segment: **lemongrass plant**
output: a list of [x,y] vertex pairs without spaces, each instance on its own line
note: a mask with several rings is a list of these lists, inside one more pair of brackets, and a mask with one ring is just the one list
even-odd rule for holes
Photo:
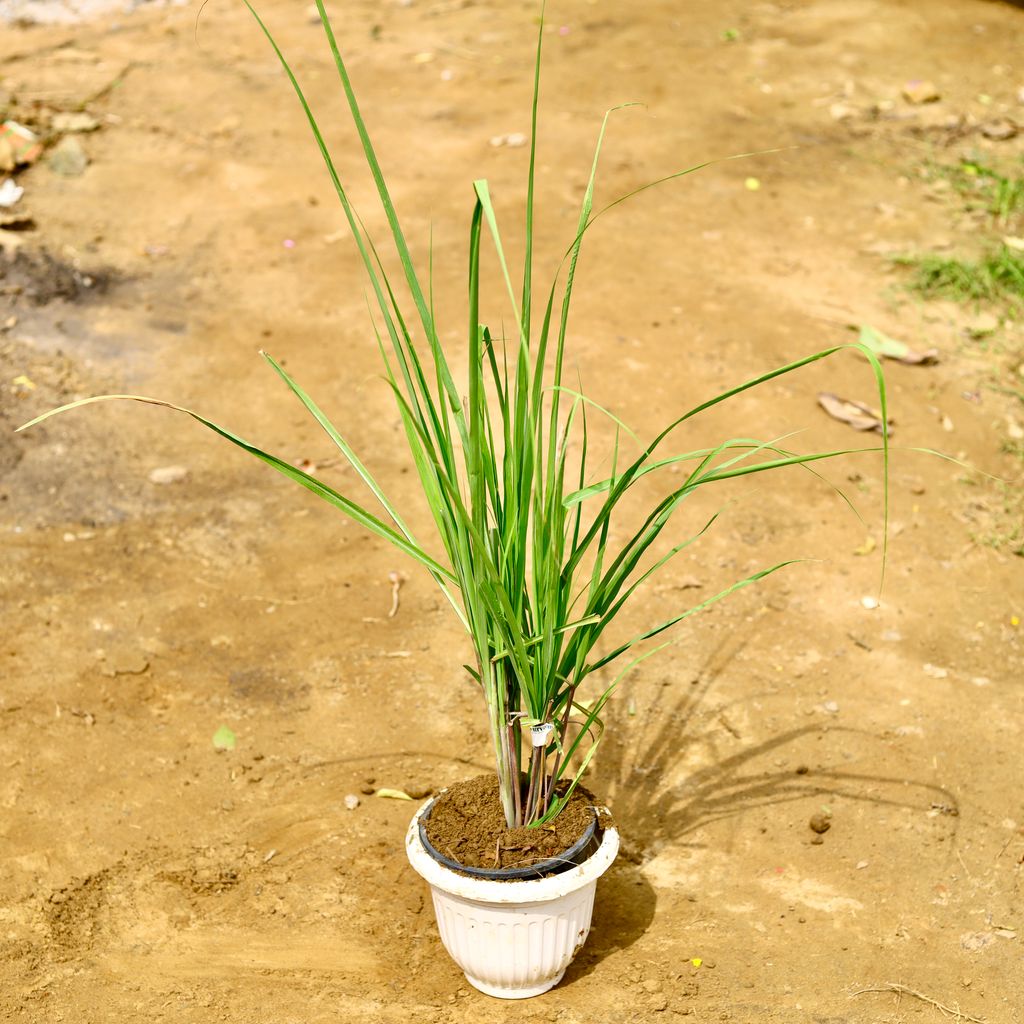
[[[246,4],[274,49],[308,120],[363,263],[384,331],[376,333],[381,358],[443,553],[434,555],[416,536],[359,456],[300,385],[268,353],[263,356],[341,451],[383,510],[376,513],[327,484],[192,411],[142,396],[109,395],[71,403],[25,424],[98,400],[125,398],[178,409],[328,502],[426,568],[469,635],[475,657],[468,669],[485,699],[503,808],[508,827],[543,824],[557,816],[589,764],[603,733],[602,711],[625,672],[663,647],[644,643],[728,595],[791,563],[772,564],[623,641],[602,645],[609,627],[640,587],[712,524],[655,556],[651,549],[687,497],[708,484],[862,451],[883,452],[888,513],[888,441],[877,447],[797,454],[775,443],[734,436],[714,445],[665,457],[661,448],[675,429],[702,412],[764,383],[846,349],[859,349],[873,369],[884,423],[887,394],[876,354],[859,343],[828,348],[749,379],[677,416],[622,469],[616,442],[607,479],[591,480],[585,399],[562,384],[576,261],[587,231],[601,214],[649,187],[696,171],[706,163],[667,175],[594,212],[592,199],[607,115],[601,126],[575,232],[551,287],[536,298],[533,275],[535,149],[543,20],[534,71],[525,229],[525,257],[519,289],[513,283],[486,180],[474,181],[468,252],[468,380],[462,390],[454,379],[424,282],[412,258],[323,1],[315,1],[356,130],[382,206],[414,311],[408,316],[351,202],[301,86],[270,32],[251,5]],[[480,274],[484,235],[489,235],[514,316],[515,338],[499,343],[480,318]],[[687,468],[626,541],[612,545],[612,525],[624,499],[643,476],[676,466]],[[579,690],[593,675],[624,658],[626,666],[584,702]],[[567,459],[572,437],[579,441],[579,460]],[[414,341],[411,320],[419,321],[423,342]]]

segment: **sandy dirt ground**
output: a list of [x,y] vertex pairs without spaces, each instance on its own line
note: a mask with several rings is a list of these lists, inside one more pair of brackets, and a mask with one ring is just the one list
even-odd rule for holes
[[[715,391],[825,346],[854,339],[847,324],[870,324],[918,349],[937,348],[937,365],[887,364],[894,430],[889,563],[879,607],[882,491],[878,459],[863,455],[825,469],[862,510],[862,524],[828,486],[803,471],[724,486],[681,516],[691,532],[728,501],[723,517],[630,611],[622,631],[703,599],[743,575],[787,557],[809,558],[680,626],[675,644],[622,684],[589,785],[610,801],[626,851],[600,884],[592,938],[556,991],[519,1005],[475,993],[441,948],[424,884],[407,866],[402,844],[412,805],[364,793],[378,787],[433,789],[489,768],[484,710],[460,666],[469,650],[429,579],[319,501],[186,419],[165,410],[119,403],[81,411],[14,436],[16,424],[66,399],[113,391],[152,394],[193,407],[289,460],[312,460],[336,487],[358,493],[354,476],[256,353],[265,346],[317,397],[426,535],[397,416],[381,379],[357,259],[293,94],[242,4],[212,0],[195,32],[196,7],[145,7],[77,25],[12,24],[0,30],[0,103],[18,121],[47,129],[52,113],[87,110],[99,127],[51,150],[16,179],[27,189],[4,233],[0,351],[0,1019],[15,1022],[531,1022],[714,1021],[837,1024],[942,1020],[937,1003],[993,1024],[1024,1022],[1024,856],[1021,502],[1021,328],[983,311],[912,297],[890,256],[904,251],[971,252],[991,228],[925,169],[972,155],[1019,162],[1023,138],[988,139],[985,124],[1023,118],[1022,10],[990,0],[550,3],[540,144],[538,276],[548,280],[571,236],[603,110],[633,100],[610,127],[598,201],[700,160],[759,149],[784,151],[717,165],[625,204],[596,228],[580,265],[570,356],[587,392],[645,436]],[[445,343],[462,352],[465,255],[473,178],[488,177],[511,236],[522,210],[527,149],[489,141],[527,130],[536,3],[354,1],[338,6],[339,34],[416,257],[426,259],[430,236]],[[877,444],[817,408],[819,390],[874,403],[867,363],[847,352],[695,421],[677,438],[680,450],[735,436],[781,437],[806,449]],[[302,77],[371,232],[384,236],[321,33],[301,0],[262,0],[260,8]],[[908,79],[931,80],[942,98],[917,107],[900,96]],[[409,569],[392,619],[389,572]],[[911,452],[913,446],[940,449],[975,469]],[[219,726],[238,735],[234,751],[213,748]],[[807,825],[817,813],[832,814],[821,843]]]

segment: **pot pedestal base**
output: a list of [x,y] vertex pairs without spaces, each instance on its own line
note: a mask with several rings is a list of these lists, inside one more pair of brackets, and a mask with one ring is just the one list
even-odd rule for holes
[[477,990],[489,996],[504,999],[524,999],[540,995],[548,991],[560,982],[565,974],[564,968],[557,976],[534,986],[525,987],[514,989],[502,988],[471,977],[469,974],[465,974],[466,980]]

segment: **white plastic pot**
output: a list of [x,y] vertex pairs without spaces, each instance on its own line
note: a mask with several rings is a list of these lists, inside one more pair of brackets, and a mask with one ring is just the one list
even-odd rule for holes
[[437,862],[424,847],[419,835],[419,819],[430,804],[425,804],[414,817],[407,834],[406,847],[411,865],[430,885],[441,940],[472,986],[489,995],[509,999],[526,998],[544,993],[558,983],[589,933],[597,880],[613,862],[619,849],[618,831],[605,825],[599,847],[584,863],[561,873],[538,879],[500,881],[464,876]]

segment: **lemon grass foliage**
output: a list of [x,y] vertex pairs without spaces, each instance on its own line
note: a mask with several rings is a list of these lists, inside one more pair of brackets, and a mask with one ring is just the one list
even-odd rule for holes
[[[651,186],[691,173],[704,164],[669,174],[594,212],[594,189],[607,115],[600,127],[575,233],[550,286],[538,292],[533,279],[535,149],[543,20],[535,58],[522,270],[512,277],[487,181],[474,181],[468,243],[467,306],[468,380],[457,385],[431,306],[429,280],[415,267],[323,0],[315,0],[326,38],[386,221],[403,280],[391,281],[353,206],[299,82],[267,27],[247,2],[293,87],[330,176],[369,281],[381,359],[443,554],[430,554],[357,454],[300,385],[266,352],[268,363],[331,438],[376,499],[379,508],[369,508],[190,410],[181,410],[336,507],[422,565],[438,586],[469,635],[475,658],[467,667],[486,704],[505,818],[510,828],[553,820],[584,773],[602,738],[604,707],[627,670],[666,645],[647,643],[696,612],[791,563],[773,564],[619,642],[605,642],[607,630],[640,587],[713,523],[667,549],[654,547],[682,503],[699,488],[742,476],[834,458],[852,450],[798,454],[757,438],[731,437],[711,446],[670,455],[662,449],[675,429],[706,409],[845,348],[859,348],[872,367],[885,420],[887,398],[876,355],[859,344],[825,349],[747,380],[678,415],[630,461],[612,445],[609,475],[593,479],[586,399],[562,383],[574,278],[585,234],[601,214]],[[679,466],[672,485],[624,543],[611,543],[612,527],[624,499],[642,477]],[[498,339],[481,320],[481,265],[486,258],[497,261],[514,327]],[[135,396],[124,396],[179,409],[167,403]]]

